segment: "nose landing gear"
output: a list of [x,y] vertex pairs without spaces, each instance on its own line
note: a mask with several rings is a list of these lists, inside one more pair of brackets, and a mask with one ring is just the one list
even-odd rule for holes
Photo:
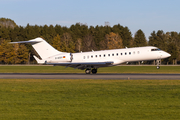
[[160,66],[155,67],[158,69],[160,69]]
[[160,60],[156,60],[157,67],[155,68],[160,69],[160,65],[159,67],[160,63]]

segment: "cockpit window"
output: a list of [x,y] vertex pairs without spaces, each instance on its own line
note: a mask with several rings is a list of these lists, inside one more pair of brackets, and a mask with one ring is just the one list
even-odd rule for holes
[[162,50],[157,48],[155,49],[151,49],[151,51],[160,51]]

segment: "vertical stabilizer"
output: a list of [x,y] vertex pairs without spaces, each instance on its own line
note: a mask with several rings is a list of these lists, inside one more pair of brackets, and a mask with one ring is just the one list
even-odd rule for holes
[[46,41],[39,37],[40,38],[37,38],[27,41],[12,42],[10,43],[28,43],[32,45],[32,46],[36,51],[42,59],[45,59],[52,56],[62,53],[62,52],[59,51],[54,48],[48,43]]
[[35,41],[36,42],[37,40],[37,43],[33,43],[32,45],[33,47],[43,60],[44,59],[45,59],[51,56],[58,55],[56,54],[62,53],[54,48],[44,40],[41,38],[37,38],[29,41]]

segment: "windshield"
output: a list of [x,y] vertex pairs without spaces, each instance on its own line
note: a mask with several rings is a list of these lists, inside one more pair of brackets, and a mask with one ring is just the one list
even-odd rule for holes
[[161,51],[161,49],[157,48],[153,49],[150,50],[152,51]]

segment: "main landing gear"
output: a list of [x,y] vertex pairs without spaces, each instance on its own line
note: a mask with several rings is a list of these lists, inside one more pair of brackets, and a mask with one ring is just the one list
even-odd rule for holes
[[91,69],[86,69],[85,72],[86,74],[90,74],[91,73]]
[[90,74],[92,71],[92,74],[96,74],[97,72],[97,68],[93,68],[92,70],[88,68],[88,69],[85,70],[86,75],[87,74]]

